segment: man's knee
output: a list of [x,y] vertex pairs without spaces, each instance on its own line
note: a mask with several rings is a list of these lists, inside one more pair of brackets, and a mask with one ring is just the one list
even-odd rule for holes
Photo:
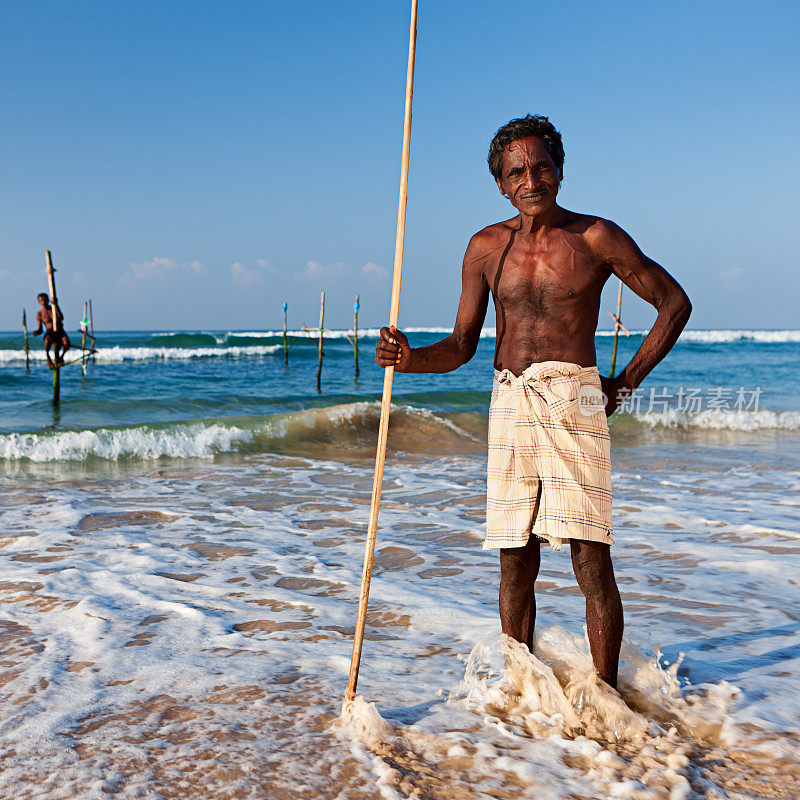
[[594,594],[615,586],[613,567],[610,555],[610,545],[603,543],[582,541],[578,543],[571,541],[573,568],[579,587],[584,594]]
[[535,575],[538,571],[540,553],[538,543],[534,542],[535,548],[530,541],[535,538],[531,536],[527,544],[521,547],[513,548],[500,548],[500,555],[501,579],[522,579],[531,573]]

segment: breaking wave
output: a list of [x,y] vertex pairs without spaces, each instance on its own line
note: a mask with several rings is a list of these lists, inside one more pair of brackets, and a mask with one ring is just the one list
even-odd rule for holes
[[[267,345],[219,347],[125,347],[119,346],[98,348],[93,357],[100,363],[120,363],[126,361],[164,360],[185,360],[203,358],[260,356],[272,354],[280,348],[279,344]],[[11,362],[24,362],[26,357],[23,350],[0,350],[0,363]],[[30,359],[38,361],[45,361],[44,351],[39,349],[30,351]],[[71,352],[66,357],[68,361],[73,357]]]
[[[72,462],[96,459],[107,460],[177,458],[202,458],[230,452],[264,452],[285,453],[323,459],[374,457],[380,409],[378,402],[356,402],[261,417],[222,418],[167,424],[143,425],[82,430],[0,434],[0,460],[39,462]],[[484,454],[486,446],[487,419],[485,413],[476,411],[442,412],[411,406],[392,406],[388,446],[390,451],[411,454]],[[611,430],[630,436],[653,430],[758,432],[800,430],[800,412],[763,410],[748,412],[715,410],[692,414],[671,411],[616,415],[612,420]]]
[[[205,420],[165,425],[147,425],[38,433],[13,433],[0,435],[0,459],[9,461],[50,462],[79,462],[95,459],[115,461],[126,459],[193,458],[208,457],[227,452],[265,452],[288,453],[318,458],[335,458],[346,453],[349,457],[374,456],[380,409],[377,403],[363,402],[264,417]],[[485,446],[482,439],[463,429],[450,419],[425,409],[392,407],[389,450],[416,453],[459,453],[476,451]]]

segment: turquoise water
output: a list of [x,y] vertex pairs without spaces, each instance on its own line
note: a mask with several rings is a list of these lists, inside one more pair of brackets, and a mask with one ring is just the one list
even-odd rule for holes
[[[360,335],[360,376],[355,378],[352,346],[341,330],[325,336],[321,393],[316,391],[317,341],[310,333],[294,332],[287,367],[279,332],[98,332],[97,353],[82,376],[79,363],[68,366],[62,373],[60,406],[54,411],[51,401],[51,375],[44,365],[40,339],[35,341],[30,370],[26,370],[20,334],[0,333],[0,437],[0,456],[25,459],[30,455],[23,446],[11,446],[9,433],[56,437],[62,432],[93,431],[146,426],[164,431],[178,424],[194,423],[197,432],[212,426],[252,430],[289,413],[378,401],[382,387],[382,370],[371,360],[377,330],[368,330]],[[800,428],[800,331],[689,331],[641,387],[641,399],[631,402],[630,418],[648,426],[675,429],[789,431]],[[398,406],[439,415],[470,414],[485,416],[491,385],[494,336],[487,330],[472,361],[455,372],[442,375],[396,375],[393,399]],[[611,356],[612,336],[603,334],[597,336],[597,359],[602,373],[607,372]],[[640,333],[620,338],[618,364],[625,365],[643,339]],[[423,346],[444,336],[442,330],[410,331],[411,346]],[[224,438],[207,446],[218,451],[241,446]],[[136,447],[129,433],[126,454],[135,455]],[[65,454],[53,451],[52,458],[57,460]],[[40,447],[37,459],[47,459]],[[693,392],[693,406],[686,398]]]

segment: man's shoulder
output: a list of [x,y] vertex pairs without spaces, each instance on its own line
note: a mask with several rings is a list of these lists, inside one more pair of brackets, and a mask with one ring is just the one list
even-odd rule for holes
[[519,217],[514,218],[489,225],[475,233],[471,238],[469,244],[468,249],[476,255],[482,253],[487,254],[499,247],[504,248],[508,243],[510,233],[519,228]]
[[568,212],[569,217],[564,229],[581,236],[591,245],[601,245],[613,241],[621,236],[627,236],[622,228],[613,221],[598,215],[573,212]]

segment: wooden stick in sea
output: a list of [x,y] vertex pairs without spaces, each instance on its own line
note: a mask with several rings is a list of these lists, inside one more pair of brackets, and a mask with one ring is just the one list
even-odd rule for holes
[[287,324],[287,317],[288,305],[285,301],[282,306],[283,318],[283,337],[284,359],[285,365],[288,365],[288,355],[289,349],[288,345]]
[[[53,331],[55,335],[58,331],[59,321],[59,312],[55,287],[54,269],[52,261],[51,251],[46,250],[46,270],[50,294]],[[53,401],[54,405],[58,404],[60,400],[60,368],[56,359],[54,362],[53,373]]]
[[93,318],[92,301],[90,298],[88,302],[89,306],[89,314],[90,336],[91,343],[90,344],[93,356],[95,349],[95,340]]
[[86,375],[86,363],[87,359],[86,348],[86,341],[88,321],[87,316],[87,301],[84,301],[83,312],[80,327],[81,327],[82,339],[81,347],[82,351],[81,367],[82,375]]
[[24,333],[24,350],[26,358],[26,371],[30,371],[29,360],[29,340],[26,315],[26,311],[27,310],[23,309],[22,316],[22,325]]
[[620,279],[618,293],[616,315],[611,315],[615,323],[611,363],[609,373],[609,378],[613,378],[615,373],[619,331],[621,326],[621,304],[623,285]]
[[316,381],[317,391],[321,393],[321,378],[323,358],[323,343],[324,321],[325,293],[324,290],[321,294],[321,304],[319,326],[318,353],[318,366],[316,376]]
[[[349,676],[345,697],[349,702],[355,698],[365,626],[380,503],[387,438],[394,367],[385,368],[373,486],[361,586]],[[404,120],[404,128],[393,279],[390,314],[390,327],[396,329],[399,317],[399,302],[401,285],[409,168],[417,13],[418,0],[412,0]]]
[[358,314],[360,306],[359,295],[357,294],[355,299],[354,308],[354,331],[353,340],[355,369],[355,377],[359,378],[359,359],[358,336]]

